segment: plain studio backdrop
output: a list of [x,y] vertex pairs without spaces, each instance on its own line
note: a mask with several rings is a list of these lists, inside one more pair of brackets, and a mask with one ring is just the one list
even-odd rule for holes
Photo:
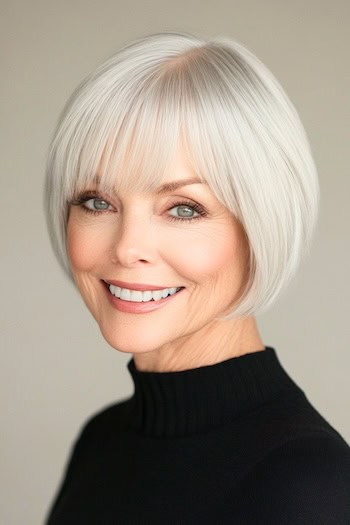
[[350,108],[349,39],[350,3],[346,0],[323,1],[317,0],[219,0],[206,2],[202,0],[150,1],[134,0],[1,0],[0,48],[2,53],[1,74],[1,226],[3,230],[1,244],[1,406],[0,523],[8,525],[35,525],[42,523],[60,482],[72,443],[85,420],[102,407],[132,394],[133,386],[125,365],[132,355],[119,353],[106,343],[78,294],[62,273],[51,251],[42,208],[42,193],[46,152],[59,114],[67,98],[82,78],[125,43],[137,37],[164,30],[187,31],[209,36],[224,35],[242,42],[264,62],[281,83],[298,111],[307,132],[320,177],[322,207],[310,255],[287,290],[269,311],[256,318],[264,344],[275,347],[282,363],[320,413],[350,442],[349,402],[350,386],[348,379],[350,359],[349,283],[348,274],[350,267],[349,232],[350,217],[349,136]]

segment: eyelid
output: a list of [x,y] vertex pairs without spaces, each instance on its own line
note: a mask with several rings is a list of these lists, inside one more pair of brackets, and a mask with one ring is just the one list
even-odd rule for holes
[[[202,204],[196,201],[191,198],[178,195],[171,195],[164,198],[174,199],[176,201],[167,205],[167,212],[173,208],[183,206],[188,206],[193,208],[196,212],[202,216],[207,216],[208,212],[207,208]],[[115,207],[110,201],[114,198],[110,199],[108,195],[107,197],[97,190],[86,190],[70,201],[69,204],[74,205],[82,205],[88,201],[92,199],[101,200],[105,202],[110,206]],[[113,210],[99,210],[99,212],[109,212]],[[86,207],[88,210],[93,211]]]
[[111,199],[108,197],[103,196],[100,192],[96,191],[88,190],[89,191],[84,191],[80,193],[69,201],[69,204],[76,205],[82,204],[83,203],[91,199],[95,199],[102,200],[106,202],[110,205],[112,205],[111,203]]
[[[76,203],[80,203],[92,198],[100,199],[108,202],[111,206],[114,199],[112,195],[104,194],[100,192],[101,191],[97,190],[87,190],[83,191],[69,201],[69,204]],[[171,194],[167,195],[161,196],[162,199],[187,199],[195,204],[203,206],[197,202],[192,198],[187,196],[176,194]]]

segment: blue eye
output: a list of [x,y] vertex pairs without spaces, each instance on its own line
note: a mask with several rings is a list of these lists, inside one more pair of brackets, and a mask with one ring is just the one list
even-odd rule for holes
[[108,202],[102,199],[98,198],[90,198],[82,203],[84,207],[92,211],[101,211],[108,210],[109,206],[110,206]]
[[90,213],[98,215],[106,211],[112,211],[113,207],[104,199],[98,195],[91,193],[87,192],[78,196],[77,198],[70,201],[70,204],[78,206],[87,213]]
[[[199,204],[188,201],[184,202],[178,202],[169,209],[171,210],[175,208],[183,208],[185,209],[185,216],[179,217],[169,216],[169,220],[173,221],[177,221],[190,222],[201,218],[207,215],[207,212]],[[186,215],[186,214],[197,212],[197,216],[190,216]]]
[[[87,192],[87,193],[82,194],[70,202],[70,204],[80,206],[84,212],[96,215],[100,215],[105,212],[115,211],[111,204],[100,196],[92,193]],[[178,208],[182,209],[181,213],[185,215],[181,217],[169,216],[167,220],[174,221],[181,221],[184,223],[189,223],[194,220],[198,220],[207,215],[207,211],[199,204],[191,201],[183,201],[174,203],[168,211]],[[194,211],[197,215],[195,216],[190,216]]]

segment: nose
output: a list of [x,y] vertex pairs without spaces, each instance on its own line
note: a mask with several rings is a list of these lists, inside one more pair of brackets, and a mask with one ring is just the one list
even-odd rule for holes
[[112,240],[111,244],[112,262],[128,267],[137,263],[154,262],[156,255],[156,245],[153,230],[148,216],[144,213],[139,212],[127,215],[129,216],[124,215],[117,226],[117,231]]

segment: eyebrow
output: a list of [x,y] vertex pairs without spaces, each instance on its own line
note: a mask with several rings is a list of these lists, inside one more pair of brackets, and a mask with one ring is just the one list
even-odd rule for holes
[[161,186],[156,190],[156,194],[162,194],[166,193],[171,192],[179,188],[187,185],[196,184],[207,184],[207,183],[196,178],[191,178],[187,179],[183,179],[178,181],[174,181],[169,183],[166,183]]
[[[160,195],[174,191],[179,188],[187,185],[196,184],[207,184],[207,182],[199,180],[198,178],[187,178],[189,179],[184,179],[163,184],[157,189],[155,193],[158,195]],[[100,180],[98,176],[94,176],[94,182],[98,185]]]

